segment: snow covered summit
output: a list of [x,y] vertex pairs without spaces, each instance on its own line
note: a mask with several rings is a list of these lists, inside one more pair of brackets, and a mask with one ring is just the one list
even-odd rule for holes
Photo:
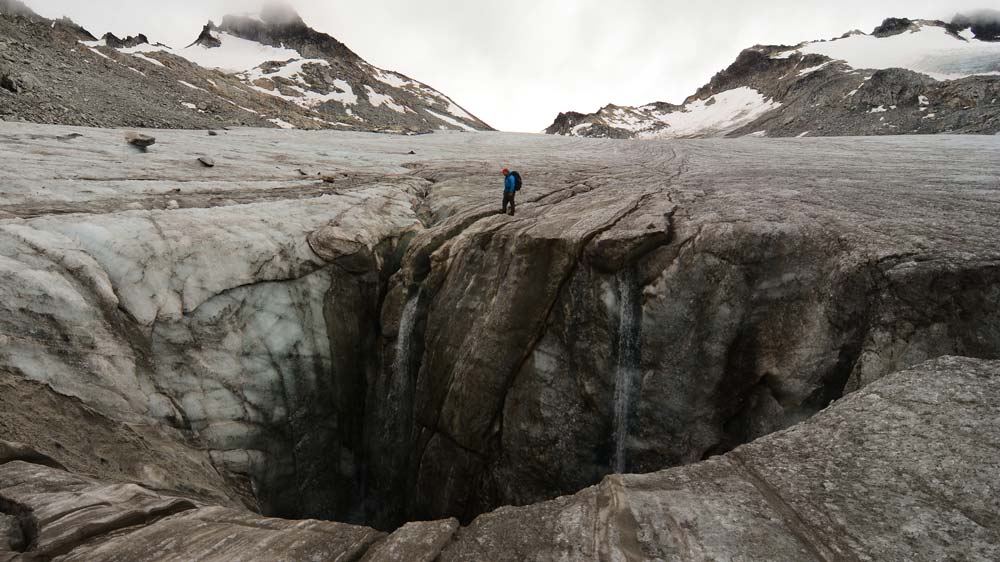
[[335,38],[307,26],[294,10],[284,5],[270,5],[259,14],[227,15],[217,27],[210,21],[193,45],[174,53],[200,66],[236,76],[254,91],[281,99],[316,114],[317,118],[345,128],[376,128],[488,130],[488,126],[443,94],[421,83],[396,73],[380,69],[368,63]]
[[1000,42],[982,40],[975,35],[970,26],[963,29],[937,21],[894,20],[894,27],[887,30],[885,23],[871,35],[854,34],[830,41],[820,41],[807,43],[775,55],[783,58],[816,54],[845,63],[854,69],[877,69],[900,68],[922,73],[938,80],[954,80],[977,75],[1000,75]]
[[758,46],[745,50],[730,67],[721,72],[680,106],[661,102],[639,107],[608,106],[595,113],[562,112],[545,132],[562,135],[622,138],[666,138],[726,136],[800,136],[867,135],[930,133],[995,133],[1000,131],[1000,41],[1000,14],[978,13],[971,16],[958,16],[951,22],[889,18],[870,34],[855,31],[829,41],[806,42],[795,46]]

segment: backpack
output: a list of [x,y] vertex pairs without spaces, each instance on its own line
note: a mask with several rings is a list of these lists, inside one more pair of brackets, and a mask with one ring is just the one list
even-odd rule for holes
[[510,173],[514,177],[515,185],[515,192],[520,191],[522,187],[522,180],[521,176],[518,171],[514,171]]

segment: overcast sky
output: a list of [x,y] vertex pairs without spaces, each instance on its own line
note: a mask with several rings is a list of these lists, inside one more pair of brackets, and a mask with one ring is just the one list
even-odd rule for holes
[[[560,111],[592,112],[608,103],[639,105],[655,101],[680,102],[733,61],[742,49],[755,44],[795,44],[801,41],[838,36],[854,28],[869,32],[886,17],[949,19],[958,11],[990,7],[998,0],[689,0],[502,0],[290,0],[310,26],[337,37],[370,63],[405,74],[435,87],[491,125],[501,130],[537,132],[549,125]],[[120,36],[142,32],[152,40],[182,47],[194,40],[207,19],[221,20],[223,14],[259,11],[260,0],[25,0],[28,5],[45,17],[69,16],[99,37],[108,30]]]

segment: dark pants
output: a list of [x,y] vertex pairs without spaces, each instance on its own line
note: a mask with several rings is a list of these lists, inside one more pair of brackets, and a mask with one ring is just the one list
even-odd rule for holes
[[509,192],[505,191],[504,193],[502,207],[502,213],[507,214],[508,203],[510,207],[510,215],[514,217],[515,211],[515,192]]

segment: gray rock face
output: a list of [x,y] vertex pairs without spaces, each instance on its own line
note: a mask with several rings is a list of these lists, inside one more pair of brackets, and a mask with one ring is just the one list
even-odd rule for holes
[[108,482],[137,482],[150,489],[170,489],[199,500],[222,506],[259,508],[246,480],[223,478],[212,464],[209,454],[193,445],[182,433],[165,426],[125,424],[99,413],[78,399],[58,394],[46,385],[26,380],[22,376],[0,371],[0,436],[7,441],[0,443],[0,464],[18,460],[84,474]]
[[[10,537],[28,528],[31,541],[12,552],[0,547],[1,560],[113,561],[160,562],[171,560],[361,560],[365,562],[613,560],[648,561],[713,560],[825,561],[832,560],[990,560],[1000,556],[1000,491],[995,475],[1000,468],[1000,458],[992,446],[1000,437],[995,421],[1000,411],[1000,362],[945,357],[883,379],[843,399],[808,422],[698,464],[642,475],[614,475],[576,494],[528,507],[506,507],[478,517],[470,526],[459,529],[455,520],[407,524],[389,536],[367,528],[330,522],[269,520],[245,511],[203,505],[131,484],[112,484],[16,459],[0,465],[0,529]],[[19,518],[2,512],[18,505]]]
[[525,508],[504,508],[476,519],[441,556],[441,561],[665,560],[989,560],[1000,556],[1000,526],[997,481],[998,460],[992,445],[998,439],[996,398],[1000,392],[1000,362],[981,362],[958,358],[945,358],[883,380],[840,401],[808,422],[696,465],[640,476],[614,476],[576,495]]
[[[74,425],[100,424],[108,439],[94,443],[79,433],[38,449],[71,469],[111,484],[134,480],[187,499],[235,509],[241,500],[270,516],[330,518],[390,530],[407,521],[456,517],[465,522],[503,504],[528,504],[576,492],[615,472],[651,472],[712,457],[807,418],[851,389],[863,389],[886,375],[942,355],[1000,358],[1000,271],[996,137],[765,139],[628,142],[501,134],[440,134],[412,137],[235,129],[215,137],[188,131],[159,131],[156,152],[124,153],[119,132],[7,123],[0,134],[0,159],[18,158],[21,167],[0,178],[0,365],[22,397],[41,382],[53,392],[35,398],[55,412],[69,395],[98,415],[90,419],[70,408],[52,427],[0,410],[0,438],[31,444]],[[498,215],[502,166],[515,167],[527,177],[516,218]],[[103,455],[113,467],[86,458],[88,447],[105,451],[143,441],[164,454]],[[196,169],[195,155],[209,153],[236,166]],[[119,425],[163,430],[132,433]]]
[[0,557],[3,557],[5,553],[21,552],[25,549],[27,545],[24,539],[24,535],[20,522],[16,516],[0,513]]

